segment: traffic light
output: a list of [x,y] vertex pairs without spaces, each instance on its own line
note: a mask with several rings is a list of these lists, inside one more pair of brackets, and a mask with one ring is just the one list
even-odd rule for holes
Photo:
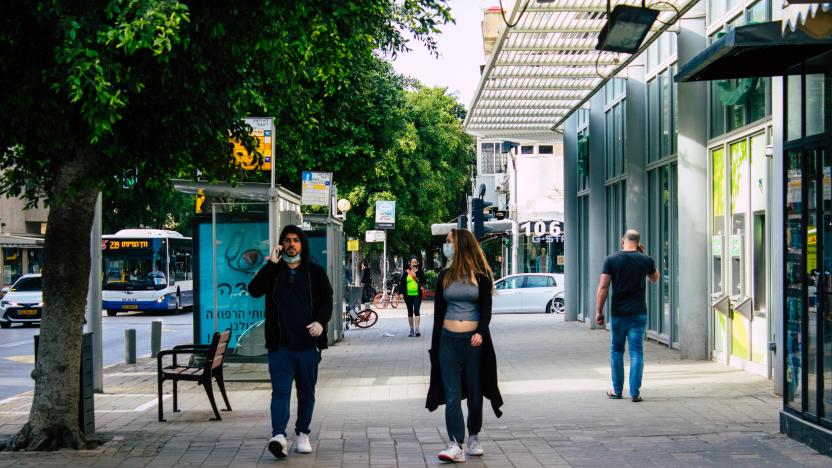
[[477,239],[481,239],[485,235],[484,220],[484,215],[483,211],[485,206],[484,202],[482,198],[472,198],[471,205],[471,210],[473,233]]

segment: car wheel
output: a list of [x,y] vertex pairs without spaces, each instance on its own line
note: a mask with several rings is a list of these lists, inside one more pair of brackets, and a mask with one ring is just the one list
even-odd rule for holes
[[4,329],[7,329],[11,327],[11,322],[3,321],[4,322],[0,322],[0,327]]
[[558,298],[554,298],[550,304],[550,313],[562,314],[565,310],[565,303],[563,298],[559,297]]
[[117,315],[117,310],[107,310],[106,312],[108,317],[113,317]]

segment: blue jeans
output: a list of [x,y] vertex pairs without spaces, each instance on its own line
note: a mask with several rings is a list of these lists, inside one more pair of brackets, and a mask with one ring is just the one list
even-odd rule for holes
[[449,439],[454,440],[460,444],[465,440],[465,428],[461,404],[462,394],[462,379],[465,374],[467,385],[468,431],[471,436],[480,433],[482,423],[483,399],[480,378],[480,366],[482,346],[474,347],[470,344],[472,335],[476,332],[466,332],[462,333],[452,332],[443,328],[440,336],[439,359],[445,399],[445,416]]
[[639,397],[643,371],[643,345],[647,320],[647,314],[627,317],[611,317],[610,321],[611,337],[611,355],[612,385],[615,395],[621,395],[623,390],[624,371],[623,358],[625,340],[629,342],[630,365],[629,380],[630,397]]
[[289,418],[292,383],[295,382],[296,386],[298,405],[295,429],[296,434],[304,433],[309,434],[311,421],[315,402],[315,388],[317,379],[320,356],[319,351],[315,349],[293,351],[281,346],[277,351],[268,351],[268,363],[272,386],[271,406],[272,436],[280,434],[286,435],[286,428]]

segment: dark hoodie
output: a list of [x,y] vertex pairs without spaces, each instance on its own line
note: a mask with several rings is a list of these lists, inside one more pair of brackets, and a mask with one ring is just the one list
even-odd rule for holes
[[[278,241],[280,245],[288,233],[297,234],[301,241],[301,260],[304,264],[307,276],[311,301],[312,318],[323,326],[324,331],[317,339],[316,346],[320,349],[326,349],[328,344],[327,325],[332,316],[333,300],[333,291],[325,270],[320,266],[309,261],[310,255],[308,239],[302,229],[294,225],[288,225],[282,231]],[[279,274],[288,270],[288,265],[280,258],[277,263],[269,261],[261,268],[249,284],[248,289],[250,295],[256,298],[266,295],[266,312],[265,316],[266,328],[266,346],[271,352],[280,348],[281,338],[280,313],[277,283],[277,279]]]

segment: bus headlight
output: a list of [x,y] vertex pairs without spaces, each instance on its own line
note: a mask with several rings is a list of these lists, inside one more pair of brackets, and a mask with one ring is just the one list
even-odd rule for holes
[[166,295],[164,295],[160,297],[156,300],[157,303],[161,303],[165,301],[166,297]]

